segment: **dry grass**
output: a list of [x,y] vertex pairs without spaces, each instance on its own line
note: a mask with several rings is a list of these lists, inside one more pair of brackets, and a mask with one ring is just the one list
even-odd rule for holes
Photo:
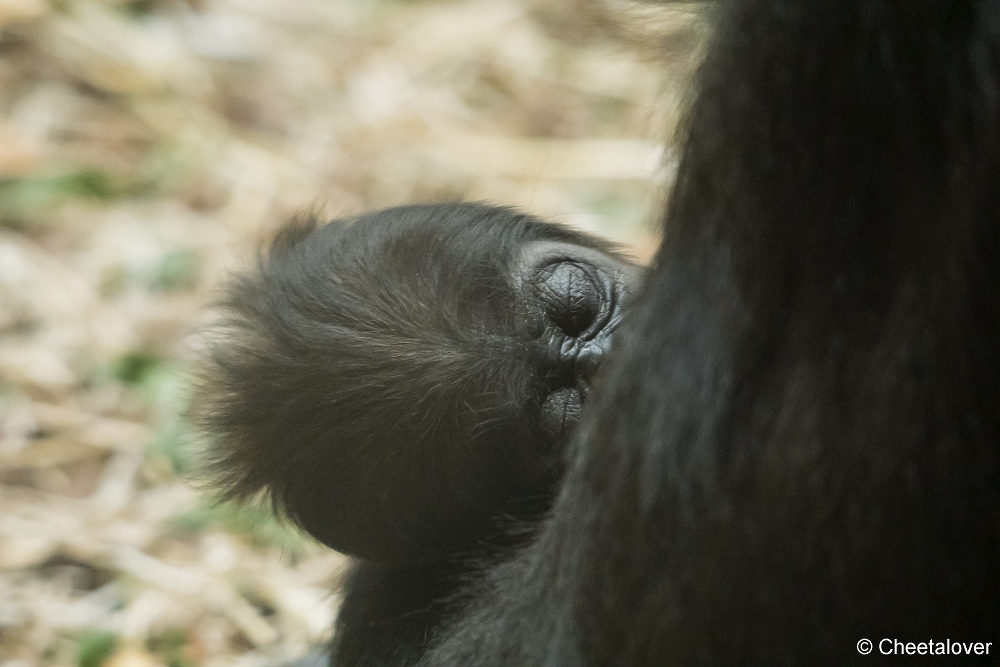
[[[246,260],[254,246],[294,210],[313,205],[332,217],[406,202],[484,199],[519,205],[537,214],[625,241],[642,257],[655,245],[650,225],[672,162],[661,148],[678,112],[680,83],[693,52],[691,12],[683,4],[660,10],[569,0],[482,0],[427,2],[348,0],[0,0],[0,666],[263,664],[302,652],[328,635],[343,559],[256,513],[209,507],[183,478],[190,464],[182,412],[190,341],[221,274]],[[672,53],[671,68],[657,58]]]

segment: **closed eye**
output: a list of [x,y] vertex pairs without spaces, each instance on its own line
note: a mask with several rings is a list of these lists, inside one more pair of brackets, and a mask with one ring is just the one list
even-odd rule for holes
[[570,261],[561,261],[542,268],[539,272],[538,295],[551,322],[568,336],[576,338],[581,336],[593,327],[604,310],[604,295],[599,281],[592,275],[592,271],[578,263]]

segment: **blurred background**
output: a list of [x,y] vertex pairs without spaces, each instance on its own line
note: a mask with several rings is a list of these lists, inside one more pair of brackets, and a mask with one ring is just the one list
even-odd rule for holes
[[670,140],[699,41],[691,5],[662,6],[597,0],[0,0],[0,666],[263,665],[300,654],[329,636],[344,559],[256,510],[214,505],[191,482],[191,442],[182,418],[197,329],[212,316],[206,308],[225,272],[248,264],[255,247],[294,211],[310,208],[329,218],[410,202],[484,200],[515,205],[546,218],[620,240],[642,260],[657,244],[655,221],[675,165]]

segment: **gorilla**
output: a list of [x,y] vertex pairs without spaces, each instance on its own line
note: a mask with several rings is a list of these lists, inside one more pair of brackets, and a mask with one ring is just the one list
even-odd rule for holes
[[412,634],[417,645],[475,569],[464,562],[492,558],[526,541],[532,527],[550,506],[563,468],[563,451],[641,271],[609,242],[505,208],[473,203],[405,206],[320,225],[308,216],[286,225],[250,272],[234,277],[220,306],[225,316],[213,332],[213,343],[194,410],[213,437],[211,468],[226,496],[247,499],[264,491],[280,510],[328,546],[356,557],[337,624],[338,665],[372,663],[373,648],[388,645],[381,635]]
[[[1000,0],[721,0],[707,8],[714,27],[683,128],[681,165],[664,218],[664,241],[617,331],[621,308],[637,285],[633,267],[603,243],[499,209],[468,205],[389,210],[345,227],[291,228],[253,276],[237,279],[231,291],[234,333],[214,347],[214,382],[205,383],[206,430],[217,435],[220,474],[237,496],[267,488],[280,507],[324,542],[361,558],[341,612],[329,664],[437,667],[863,663],[901,643],[977,642],[995,655],[1000,625],[1000,85]],[[613,332],[614,344],[590,394],[592,374]]]

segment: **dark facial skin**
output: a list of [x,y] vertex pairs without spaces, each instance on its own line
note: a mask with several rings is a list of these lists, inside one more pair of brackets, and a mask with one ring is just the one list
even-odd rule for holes
[[640,278],[640,268],[611,255],[578,245],[547,241],[527,243],[514,269],[514,285],[526,307],[528,336],[535,339],[542,348],[540,370],[545,392],[540,409],[540,423],[545,433],[555,442],[564,443],[579,420],[583,403],[592,390],[594,378],[609,350],[613,334],[621,322],[624,306],[631,298]]
[[322,226],[312,221],[299,221],[284,229],[254,270],[233,278],[222,306],[226,318],[217,329],[194,413],[213,442],[214,470],[231,496],[246,497],[265,489],[281,509],[332,548],[376,562],[392,565],[418,564],[508,544],[510,522],[538,518],[549,506],[564,465],[563,450],[641,272],[605,241],[503,208],[474,204],[400,207]]

